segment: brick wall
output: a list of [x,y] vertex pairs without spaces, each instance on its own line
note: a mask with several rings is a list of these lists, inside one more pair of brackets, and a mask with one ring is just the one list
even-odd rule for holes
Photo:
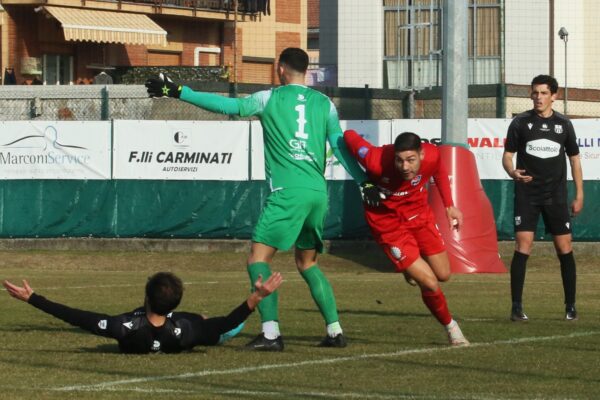
[[17,84],[21,84],[24,78],[21,74],[21,59],[24,57],[36,57],[41,55],[37,38],[37,26],[32,26],[31,19],[37,19],[32,7],[5,7],[8,25],[9,59],[7,67],[14,67]]
[[301,20],[301,0],[278,0],[275,5],[275,9],[276,19],[277,22],[289,23],[300,24]]
[[[314,28],[318,28],[320,23],[320,0],[307,0],[307,26],[309,29]],[[323,0],[326,1],[328,0]]]
[[300,33],[296,32],[276,32],[276,52],[277,58],[283,49],[290,47],[301,47],[301,38]]
[[247,62],[243,62],[243,69],[244,83],[251,83],[270,84],[274,84],[274,68],[273,64],[269,63]]

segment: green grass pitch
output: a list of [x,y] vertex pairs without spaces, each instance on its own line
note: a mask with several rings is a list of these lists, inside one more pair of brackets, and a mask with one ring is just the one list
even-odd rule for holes
[[[286,350],[278,354],[245,352],[242,346],[259,332],[259,315],[252,315],[241,334],[221,347],[197,348],[193,352],[176,355],[119,355],[115,342],[87,334],[8,296],[4,290],[0,293],[0,398],[20,399],[358,399],[597,399],[600,386],[599,348],[600,338],[599,257],[577,256],[579,322],[564,322],[563,296],[556,256],[536,250],[529,263],[524,298],[529,323],[510,323],[509,274],[456,275],[443,286],[451,311],[473,346],[466,348],[449,348],[444,331],[424,307],[418,290],[406,284],[402,276],[394,273],[379,251],[356,251],[325,254],[319,262],[335,290],[343,328],[350,342],[345,349],[323,349],[315,347],[326,331],[302,278],[294,269],[292,253],[278,254],[272,268],[283,272],[285,280],[280,290],[280,319]],[[128,311],[141,304],[146,277],[159,270],[170,270],[180,275],[186,284],[184,299],[179,309],[213,315],[226,313],[245,299],[249,289],[244,253],[188,253],[3,251],[0,258],[0,279],[18,280],[25,277],[39,294],[71,306],[113,314]],[[502,255],[506,265],[510,260],[509,252]]]

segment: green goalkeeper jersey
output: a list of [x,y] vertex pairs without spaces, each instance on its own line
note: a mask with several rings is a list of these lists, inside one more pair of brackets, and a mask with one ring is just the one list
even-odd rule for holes
[[337,111],[329,98],[319,92],[302,85],[290,84],[270,90],[257,92],[250,96],[239,99],[240,117],[255,116],[260,118],[263,129],[266,176],[273,191],[285,188],[305,188],[322,191],[326,191],[326,182],[324,176],[326,161],[326,140],[341,132]]

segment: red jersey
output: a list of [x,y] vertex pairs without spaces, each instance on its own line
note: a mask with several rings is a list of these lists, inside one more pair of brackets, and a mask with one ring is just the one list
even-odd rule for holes
[[426,184],[433,178],[442,197],[443,204],[447,207],[453,206],[449,180],[447,172],[440,160],[439,151],[436,146],[426,143],[422,143],[422,151],[424,155],[417,175],[410,181],[405,180],[394,164],[395,150],[392,144],[379,147],[374,146],[352,130],[344,132],[344,140],[349,150],[365,169],[370,180],[380,188],[381,192],[385,194],[386,198],[379,207],[372,207],[365,205],[366,218],[378,241],[387,234],[404,228],[409,229],[417,228],[433,219],[433,213],[428,203],[428,196]]

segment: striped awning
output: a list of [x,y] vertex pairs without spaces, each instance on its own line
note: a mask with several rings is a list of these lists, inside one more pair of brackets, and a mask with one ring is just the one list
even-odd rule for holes
[[48,6],[44,6],[45,10],[60,22],[65,35],[65,39],[69,41],[89,41],[94,42],[151,45],[167,45],[166,36],[167,32],[147,16],[142,14],[74,8]]

